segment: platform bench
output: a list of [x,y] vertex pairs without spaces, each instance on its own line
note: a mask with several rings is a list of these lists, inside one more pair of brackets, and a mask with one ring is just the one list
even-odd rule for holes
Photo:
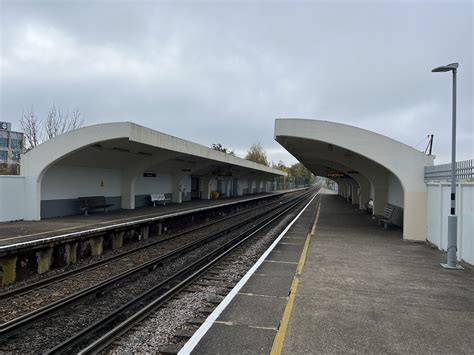
[[156,203],[162,203],[164,207],[166,204],[166,202],[171,202],[171,199],[167,198],[166,197],[164,194],[150,194],[151,203],[152,202],[154,207],[156,207]]
[[389,205],[385,205],[383,215],[377,215],[374,217],[378,218],[378,224],[381,225],[383,224],[384,228],[386,229],[391,225],[393,224],[393,219],[395,210],[395,206]]
[[371,198],[364,206],[364,208],[367,212],[368,214],[372,214],[373,212],[373,201]]
[[85,213],[86,216],[90,210],[97,209],[103,209],[105,214],[106,213],[107,213],[108,208],[114,205],[112,204],[108,204],[104,196],[93,196],[89,197],[80,197],[78,198],[80,202],[80,207]]

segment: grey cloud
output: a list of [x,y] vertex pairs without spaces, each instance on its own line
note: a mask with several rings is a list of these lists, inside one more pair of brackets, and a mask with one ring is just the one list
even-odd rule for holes
[[2,68],[0,113],[2,118],[17,123],[23,107],[33,104],[38,112],[43,114],[51,104],[72,108],[79,107],[89,123],[128,120],[207,145],[216,142],[243,152],[255,141],[260,141],[269,151],[272,160],[294,161],[273,139],[273,120],[277,117],[305,117],[332,120],[376,131],[415,146],[427,133],[435,133],[435,150],[441,163],[449,159],[450,97],[450,76],[430,73],[432,67],[454,61],[462,63],[459,73],[459,159],[473,158],[472,55],[473,32],[472,3],[465,1],[451,7],[442,2],[393,2],[233,3],[71,2],[2,2],[1,47]]

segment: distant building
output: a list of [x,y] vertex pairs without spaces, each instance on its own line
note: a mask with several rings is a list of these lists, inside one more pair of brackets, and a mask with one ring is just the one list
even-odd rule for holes
[[0,121],[0,174],[19,174],[20,155],[23,151],[24,145],[24,137],[23,133],[19,132],[15,132],[11,130],[11,123],[5,122]]

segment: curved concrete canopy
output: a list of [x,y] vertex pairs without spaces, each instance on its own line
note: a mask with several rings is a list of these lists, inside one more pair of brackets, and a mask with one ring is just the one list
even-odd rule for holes
[[[371,183],[369,179],[360,172],[356,172],[347,167],[337,163],[330,161],[322,159],[313,159],[311,163],[307,166],[315,175],[327,177],[329,172],[337,172],[343,174],[356,182],[359,188],[358,194],[353,197],[353,203],[359,204],[359,208],[364,209],[366,203],[370,200]],[[345,181],[343,179],[339,179],[329,178],[332,180],[339,184],[339,185]]]
[[374,192],[375,213],[379,212],[387,202],[388,182],[391,173],[398,179],[403,189],[404,211],[404,239],[424,240],[426,236],[426,187],[424,181],[424,167],[433,164],[433,157],[424,154],[402,143],[374,132],[343,124],[325,121],[302,119],[275,119],[275,139],[310,170],[316,170],[316,166],[330,166],[352,176],[357,181],[354,174],[359,174],[367,179],[370,183]]
[[250,180],[259,182],[269,177],[287,175],[282,171],[214,150],[210,148],[129,122],[120,122],[94,125],[72,131],[49,140],[26,153],[21,160],[21,173],[25,178],[25,190],[29,200],[27,204],[26,219],[39,219],[41,206],[41,185],[43,177],[50,167],[57,164],[93,168],[119,169],[121,172],[122,208],[135,208],[135,180],[150,168],[173,175],[173,189],[178,190],[184,177],[192,174],[198,176],[210,176],[215,173],[222,174],[232,173],[231,176],[238,178],[245,176]]
[[[286,175],[282,171],[214,150],[196,143],[188,141],[130,122],[115,122],[89,126],[66,133],[44,142],[25,154],[21,159],[22,163],[21,170],[23,176],[40,176],[52,164],[81,149],[110,141],[116,141],[112,148],[119,152],[130,152],[140,156],[149,157],[158,150],[167,151],[173,156],[192,156],[216,162],[240,167],[274,175]],[[100,145],[95,147],[101,149]]]

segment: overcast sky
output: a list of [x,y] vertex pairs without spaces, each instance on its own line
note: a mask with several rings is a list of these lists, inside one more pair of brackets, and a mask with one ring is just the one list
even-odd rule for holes
[[0,120],[11,121],[16,129],[23,109],[31,105],[41,118],[52,104],[67,109],[79,108],[88,124],[116,121],[130,121],[205,145],[218,142],[242,155],[253,142],[260,141],[273,161],[291,163],[295,161],[273,138],[274,119],[278,117],[314,118],[344,123],[378,132],[424,150],[428,133],[434,133],[434,153],[438,156],[436,163],[448,162],[450,158],[451,98],[451,74],[431,74],[432,67],[459,61],[458,86],[458,160],[474,158],[473,133],[473,7],[472,1],[378,1],[242,2],[74,1],[1,1]]

